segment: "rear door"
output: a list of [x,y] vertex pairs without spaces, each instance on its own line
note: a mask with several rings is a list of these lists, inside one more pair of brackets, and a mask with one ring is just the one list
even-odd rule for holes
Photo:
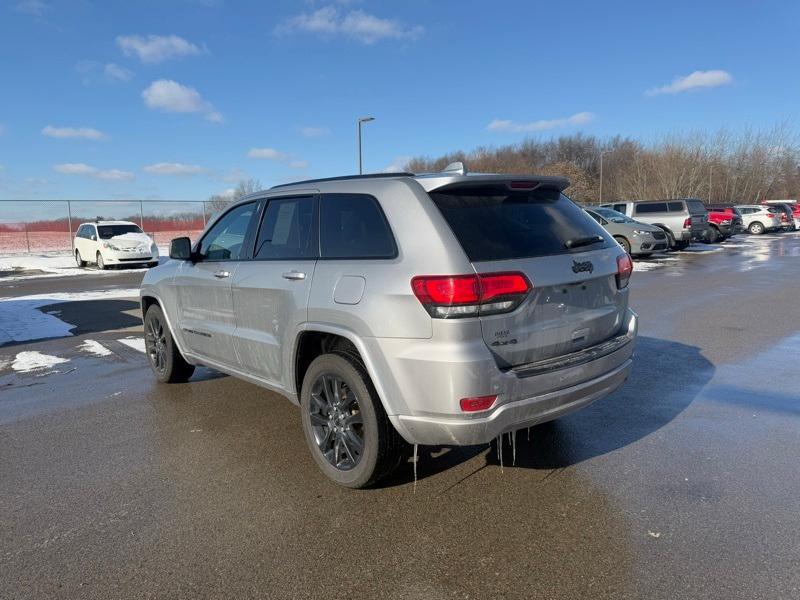
[[268,198],[265,203],[255,240],[253,259],[240,264],[233,278],[233,307],[236,318],[236,342],[240,365],[250,372],[279,386],[283,386],[292,370],[292,343],[301,324],[307,321],[308,300],[318,252],[316,229],[316,194],[306,194],[293,196]]
[[691,227],[693,236],[701,236],[708,226],[708,212],[701,200],[694,199],[685,200],[686,207],[692,220],[692,225]]
[[554,188],[540,188],[529,191],[515,191],[503,185],[463,188],[443,188],[430,193],[478,273],[523,272],[534,287],[524,302],[513,312],[480,317],[483,338],[501,365],[514,366],[567,354],[604,341],[619,332],[627,306],[627,293],[618,291],[616,282],[617,258],[623,252],[610,235],[588,215]]
[[248,202],[234,207],[220,217],[201,239],[195,251],[196,260],[182,262],[173,280],[178,295],[178,325],[185,345],[191,353],[227,365],[234,365],[237,361],[234,339],[236,325],[234,316],[231,281],[242,261],[247,255],[254,226],[257,202]]

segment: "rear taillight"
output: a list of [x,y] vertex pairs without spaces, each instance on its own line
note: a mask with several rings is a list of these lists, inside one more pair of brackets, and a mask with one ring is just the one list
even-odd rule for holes
[[626,254],[617,257],[617,263],[618,269],[616,278],[618,289],[624,289],[628,285],[633,269],[633,264],[630,255]]
[[468,317],[509,312],[517,308],[533,287],[524,274],[516,272],[473,275],[435,276],[417,276],[411,280],[412,291],[433,318],[451,318]]
[[460,399],[460,404],[461,410],[465,412],[473,412],[487,410],[494,404],[497,398],[497,395],[489,395],[491,396],[472,397]]
[[692,222],[692,221],[691,217],[687,217],[684,222],[683,227],[684,229],[688,229],[691,228]]

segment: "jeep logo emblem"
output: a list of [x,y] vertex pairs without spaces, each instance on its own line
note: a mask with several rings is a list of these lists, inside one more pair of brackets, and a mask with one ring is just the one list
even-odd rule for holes
[[593,263],[590,261],[586,261],[580,262],[573,259],[572,271],[575,273],[580,273],[585,272],[592,273],[594,269]]

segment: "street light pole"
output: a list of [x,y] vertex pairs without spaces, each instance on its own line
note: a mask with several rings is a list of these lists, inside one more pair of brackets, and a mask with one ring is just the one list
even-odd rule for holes
[[712,178],[714,167],[713,163],[710,167],[709,173],[709,177],[708,188],[709,186],[708,195],[708,202],[710,203],[712,199]]
[[357,121],[357,128],[358,150],[358,161],[359,175],[363,174],[362,163],[362,124],[375,120],[375,117],[360,117]]

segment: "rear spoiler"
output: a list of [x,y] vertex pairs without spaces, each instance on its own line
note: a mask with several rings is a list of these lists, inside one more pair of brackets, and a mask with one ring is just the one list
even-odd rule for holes
[[554,188],[561,192],[571,184],[567,178],[550,176],[481,174],[471,175],[451,175],[444,173],[421,176],[415,178],[427,192],[437,191],[438,192],[469,189],[491,186],[502,187],[510,191],[530,191],[541,187]]

